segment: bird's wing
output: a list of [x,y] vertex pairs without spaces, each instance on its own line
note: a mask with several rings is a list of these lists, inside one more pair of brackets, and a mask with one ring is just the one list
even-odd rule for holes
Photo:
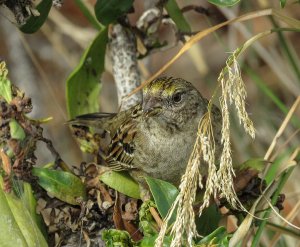
[[77,117],[69,122],[73,128],[77,131],[89,127],[95,128],[95,132],[99,133],[101,138],[106,139],[109,134],[109,140],[107,145],[100,143],[99,148],[101,157],[105,162],[107,166],[111,167],[112,170],[118,170],[116,171],[133,169],[134,139],[136,135],[136,126],[138,122],[137,119],[141,117],[142,112],[141,105],[136,105],[128,110],[121,112],[117,114],[113,113],[98,113],[88,114]]
[[140,119],[142,114],[142,110],[140,104],[139,106],[134,107],[125,121],[120,125],[112,139],[107,155],[106,160],[107,164],[114,170],[127,170],[135,168],[133,164],[134,156],[134,151],[135,147],[134,145],[134,141],[137,131],[136,127]]
[[73,127],[83,127],[81,126],[96,128],[94,129],[99,129],[104,130],[109,132],[113,131],[113,127],[115,127],[110,123],[116,122],[115,119],[118,114],[116,113],[88,113],[90,114],[86,114],[78,116],[74,119],[69,121],[68,124],[69,124]]
[[128,170],[134,168],[133,164],[134,154],[134,140],[136,133],[136,126],[137,122],[131,119],[130,120],[121,125],[112,139],[108,150],[107,155],[105,158],[108,166],[115,170]]

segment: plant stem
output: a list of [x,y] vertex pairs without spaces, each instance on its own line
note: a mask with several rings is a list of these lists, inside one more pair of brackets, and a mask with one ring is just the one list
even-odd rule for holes
[[[290,175],[294,169],[294,167],[290,167],[283,173],[279,179],[280,179],[277,189],[274,193],[271,200],[271,204],[274,205],[275,205],[279,195],[283,187]],[[258,246],[260,238],[262,234],[263,230],[267,223],[267,221],[271,213],[272,209],[270,207],[263,215],[261,218],[263,218],[262,222],[261,222],[259,227],[255,235],[254,236],[253,243],[252,241],[251,247],[255,247]]]
[[300,239],[300,235],[299,231],[296,231],[287,227],[285,227],[281,225],[276,224],[271,222],[268,222],[266,223],[268,228],[283,232],[286,234],[295,238]]

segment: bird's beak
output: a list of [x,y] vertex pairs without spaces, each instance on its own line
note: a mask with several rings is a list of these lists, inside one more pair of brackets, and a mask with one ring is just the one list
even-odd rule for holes
[[161,105],[158,99],[152,98],[154,99],[149,99],[149,100],[143,103],[143,111],[146,116],[150,116],[158,114],[161,110]]

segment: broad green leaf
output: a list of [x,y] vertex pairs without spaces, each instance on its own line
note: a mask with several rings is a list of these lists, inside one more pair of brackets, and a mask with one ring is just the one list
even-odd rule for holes
[[107,171],[100,175],[100,180],[107,185],[112,188],[128,196],[133,198],[140,199],[140,192],[138,183],[131,177],[128,173],[124,172]]
[[29,247],[47,247],[48,245],[43,236],[36,223],[34,219],[21,199],[15,196],[14,193],[4,193],[3,188],[3,183],[1,175],[0,178],[0,245],[4,247],[14,246]]
[[234,5],[238,3],[241,0],[206,0],[209,2],[215,5],[222,7],[229,7]]
[[12,99],[12,94],[11,83],[7,78],[7,73],[8,73],[5,62],[2,61],[0,64],[0,96],[1,96],[9,103]]
[[86,200],[86,190],[84,185],[82,181],[76,176],[68,172],[61,171],[44,168],[40,168],[34,167],[32,171],[33,175],[38,177],[38,184],[48,192],[52,195],[61,200],[73,205],[79,205],[81,200]]
[[191,28],[187,21],[186,20],[177,4],[176,0],[168,0],[167,5],[166,3],[165,7],[168,13],[172,19],[175,23],[179,30],[183,32],[191,32]]
[[[176,198],[179,192],[175,186],[167,182],[149,177],[146,177],[146,181],[148,184],[156,204],[159,212],[162,217],[165,218],[168,212]],[[172,219],[176,216],[174,215],[173,215],[171,221],[172,223]]]
[[197,244],[206,244],[215,245],[219,247],[228,247],[229,245],[229,239],[231,235],[227,233],[226,228],[222,226],[223,227],[220,227],[210,234],[199,241]]
[[36,209],[37,203],[36,199],[34,196],[32,189],[31,184],[24,182],[23,185],[23,192],[21,196],[22,201],[24,205],[25,205],[31,216],[33,220],[34,220],[41,231],[44,237],[47,239],[47,231],[45,225],[45,224],[41,215],[36,213]]
[[25,137],[25,133],[23,129],[16,120],[12,119],[9,123],[10,129],[10,133],[12,138],[19,140],[23,140]]
[[127,11],[131,8],[133,4],[133,0],[121,0],[123,1],[117,0],[108,0],[110,1],[104,0],[97,0],[95,7],[95,12],[96,16],[100,23],[101,23],[106,26],[107,25],[117,20],[118,18],[127,13]]
[[200,235],[205,236],[211,233],[218,228],[220,219],[221,219],[221,214],[218,209],[218,208],[214,203],[207,208],[204,209],[201,216],[199,217],[196,216],[196,220],[195,218],[197,230]]
[[2,187],[1,186],[0,193],[0,226],[1,232],[0,237],[0,241],[3,246],[10,246],[14,245],[23,247],[24,246],[28,246],[26,242],[26,240],[22,233],[22,232],[17,223],[12,212],[8,203],[4,192],[3,191]]
[[32,15],[23,26],[19,27],[22,32],[30,34],[36,32],[43,24],[46,20],[47,18],[52,5],[52,0],[42,0],[42,2],[35,8],[39,11],[40,15],[38,16],[34,16]]
[[101,30],[94,40],[90,46],[85,52],[82,57],[79,64],[70,75],[66,83],[66,92],[67,106],[69,117],[72,119],[79,115],[99,111],[99,107],[98,100],[100,89],[100,76],[104,69],[104,62],[106,46],[108,38],[107,35],[107,27],[106,29]]

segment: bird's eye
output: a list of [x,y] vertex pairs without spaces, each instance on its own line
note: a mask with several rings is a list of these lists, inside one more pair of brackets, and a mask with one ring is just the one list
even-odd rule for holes
[[181,102],[182,98],[182,93],[180,92],[176,93],[175,93],[172,98],[172,99],[174,103],[178,103]]

